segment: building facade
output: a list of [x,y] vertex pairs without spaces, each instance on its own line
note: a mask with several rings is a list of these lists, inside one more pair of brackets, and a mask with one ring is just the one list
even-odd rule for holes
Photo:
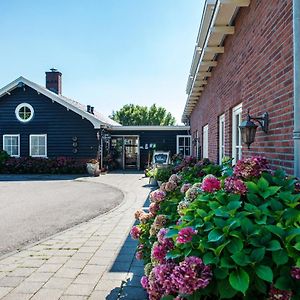
[[[217,0],[206,2],[200,27],[187,86],[188,97],[182,119],[186,124],[190,124],[194,143],[193,154],[220,162],[223,156],[231,156],[235,163],[239,158],[255,155],[263,155],[269,160],[272,167],[281,167],[291,174],[295,173],[295,164],[293,132],[295,132],[294,115],[294,105],[295,101],[294,88],[294,71],[293,42],[294,38],[293,21],[293,0],[277,0],[263,1],[259,0],[239,1],[227,1]],[[265,133],[256,121],[258,126],[254,143],[249,148],[242,143],[241,132],[239,128],[241,122],[247,118],[248,110],[251,117],[260,117],[267,112],[269,116],[269,130]]]
[[154,150],[169,151],[172,155],[180,152],[185,155],[191,155],[191,138],[188,126],[124,126],[104,116],[89,105],[85,106],[62,95],[62,74],[53,68],[50,72],[46,72],[46,88],[21,77],[0,89],[0,149],[5,150],[11,157],[34,157],[45,158],[66,157],[81,160],[85,160],[99,158],[104,165],[104,161],[112,152],[116,167],[123,169],[142,169],[148,165]]

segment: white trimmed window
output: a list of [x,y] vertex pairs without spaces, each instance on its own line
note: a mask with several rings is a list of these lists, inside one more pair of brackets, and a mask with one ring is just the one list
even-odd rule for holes
[[241,135],[239,127],[242,121],[242,104],[239,105],[233,108],[232,113],[232,152],[233,164],[237,164],[236,163],[242,156],[242,144]]
[[34,114],[34,110],[32,106],[30,104],[26,103],[22,103],[18,105],[15,110],[15,114],[17,118],[20,122],[26,123],[30,121],[33,118]]
[[223,157],[224,159],[225,153],[225,114],[224,114],[219,117],[219,163],[221,164]]
[[191,140],[191,136],[189,135],[177,135],[177,154],[181,154],[185,157],[187,156],[191,156],[191,147],[192,149]]
[[3,135],[3,150],[7,152],[10,156],[15,157],[19,157],[20,155],[20,135],[18,134],[14,134],[10,135]]
[[47,157],[47,135],[45,134],[32,134],[34,135],[30,135],[30,156],[33,157]]
[[209,129],[208,124],[203,127],[203,158],[208,158],[208,131]]
[[196,155],[197,161],[199,158],[199,132],[200,131],[196,130]]

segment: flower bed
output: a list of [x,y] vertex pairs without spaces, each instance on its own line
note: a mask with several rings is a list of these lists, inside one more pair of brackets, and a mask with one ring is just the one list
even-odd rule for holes
[[17,158],[9,157],[3,161],[0,165],[0,173],[5,174],[82,174],[86,173],[86,161],[72,159],[64,157],[52,158],[51,159],[45,158],[37,158],[27,157]]
[[233,170],[227,163],[220,167],[207,161],[196,163],[193,159],[183,162],[176,167],[177,174],[173,174],[167,182],[162,184],[159,190],[151,192],[149,212],[137,211],[135,217],[140,223],[132,228],[130,235],[139,242],[136,257],[143,260],[145,265],[145,275],[141,281],[142,286],[146,289],[151,300],[166,299],[300,299],[300,216],[299,212],[300,196],[300,183],[279,170],[272,172],[268,170],[267,161],[259,157],[252,157],[238,162]]

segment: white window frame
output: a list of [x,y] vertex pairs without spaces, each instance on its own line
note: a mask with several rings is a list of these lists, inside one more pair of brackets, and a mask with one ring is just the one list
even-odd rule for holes
[[[233,165],[235,165],[237,161],[237,157],[235,157],[236,150],[238,149],[239,155],[239,159],[243,158],[242,157],[242,143],[241,134],[238,126],[239,126],[242,121],[242,103],[233,108],[232,111],[232,156],[233,162],[232,160]],[[236,116],[239,116],[239,124],[237,124],[236,120]],[[238,144],[237,141],[237,131],[239,135],[238,140]]]
[[6,151],[5,148],[5,137],[18,137],[18,154],[16,155],[12,155],[8,154],[12,157],[20,157],[20,134],[4,134],[3,137],[3,145],[2,147],[4,151]]
[[[22,103],[20,104],[16,107],[15,112],[16,117],[19,121],[23,123],[27,123],[27,122],[31,121],[34,115],[34,110],[32,106],[30,104],[26,103]],[[19,112],[22,107],[27,107],[31,112],[31,114],[29,118],[25,120],[23,119],[19,116]]]
[[185,142],[184,145],[184,157],[189,156],[193,155],[192,154],[192,136],[190,135],[177,135],[176,138],[176,148],[177,154],[181,153],[179,151],[179,139],[182,138],[189,138],[190,140],[189,151],[189,155],[186,155],[185,152]]
[[225,114],[221,114],[223,115],[219,116],[219,164],[221,164],[223,159],[225,155]]
[[198,161],[199,157],[199,132],[200,131],[196,130],[196,158]]
[[[47,134],[32,134],[30,135],[29,136],[29,152],[31,157],[36,157],[47,158]],[[45,155],[32,155],[32,147],[31,149],[32,143],[32,137],[45,137]]]
[[208,139],[209,130],[209,126],[208,124],[203,127],[202,140],[203,151],[202,152],[202,158],[208,158],[209,154]]

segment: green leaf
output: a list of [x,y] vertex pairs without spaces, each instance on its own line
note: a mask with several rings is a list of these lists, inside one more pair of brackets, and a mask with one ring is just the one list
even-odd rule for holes
[[289,259],[288,255],[286,251],[287,250],[282,249],[281,250],[273,252],[272,253],[272,258],[276,265],[283,265],[287,263]]
[[273,273],[271,268],[267,266],[263,265],[258,265],[255,269],[257,276],[262,279],[266,281],[271,282],[273,281]]
[[206,253],[203,257],[203,262],[207,265],[211,264],[215,264],[218,260],[218,258],[211,252]]
[[271,240],[268,244],[266,248],[267,250],[272,251],[276,251],[282,249],[281,244],[280,245],[279,241],[275,240]]
[[223,250],[230,242],[231,241],[226,241],[228,242],[224,243],[216,248],[215,251],[214,251],[217,256],[221,256],[220,255]]
[[232,299],[237,293],[237,291],[231,287],[231,286],[228,281],[228,279],[224,279],[226,280],[219,280],[218,283],[218,290],[220,294],[220,299]]
[[245,296],[245,293],[247,290],[248,289],[250,280],[249,277],[248,273],[241,268],[232,272],[229,277],[229,281],[231,286],[236,290],[242,292]]
[[241,222],[241,226],[243,233],[247,234],[247,235],[252,233],[254,230],[254,226],[252,222],[249,218],[245,217],[244,217]]
[[178,234],[178,230],[176,229],[172,229],[170,230],[166,233],[165,238],[171,238],[177,235]]
[[228,273],[228,269],[218,267],[216,268],[215,268],[214,272],[213,272],[216,279],[225,279],[227,277]]
[[253,250],[250,256],[251,261],[254,262],[261,262],[259,261],[263,260],[265,253],[265,249],[263,246],[262,248],[258,248]]
[[238,252],[236,253],[232,255],[231,254],[231,258],[235,261],[234,262],[237,264],[241,266],[245,266],[249,264],[250,262],[249,257],[243,252]]
[[294,238],[298,236],[299,238],[300,234],[300,228],[296,228],[291,230],[288,232],[288,233],[286,238],[289,243],[293,238]]
[[189,256],[189,255],[193,249],[190,247],[188,249],[187,247],[184,251],[184,255],[185,257]]
[[208,241],[211,242],[215,242],[220,241],[223,237],[224,236],[222,231],[218,229],[215,229],[211,231],[208,236]]
[[266,230],[267,228],[268,230],[282,239],[285,237],[285,231],[281,228],[277,226],[273,225],[269,225],[265,226]]
[[291,277],[289,276],[282,276],[278,278],[275,283],[275,288],[282,290],[290,290],[291,288]]
[[246,185],[249,192],[253,193],[257,193],[258,191],[259,190],[257,185],[253,182],[246,182]]
[[228,259],[230,258],[223,257],[221,258],[221,262],[220,264],[222,268],[234,268],[237,266],[232,262],[230,262],[232,261]]
[[267,180],[265,178],[261,177],[258,181],[257,186],[261,191],[265,191],[269,186],[269,184]]
[[173,300],[174,298],[174,296],[170,295],[166,295],[168,296],[164,296],[160,299],[163,300]]
[[267,188],[267,190],[259,192],[261,196],[265,199],[276,194],[279,190],[281,187],[276,186],[272,186],[272,187]]
[[243,244],[242,240],[235,238],[233,238],[227,246],[228,247],[226,247],[229,252],[233,254],[239,252],[243,249]]
[[227,209],[231,211],[231,210],[235,210],[241,207],[241,201],[231,201],[231,203],[230,201],[226,207]]
[[183,255],[181,253],[180,251],[176,249],[176,250],[169,251],[166,256],[167,259],[174,259],[179,257]]
[[300,251],[300,242],[297,242],[294,246],[295,249],[299,251]]

